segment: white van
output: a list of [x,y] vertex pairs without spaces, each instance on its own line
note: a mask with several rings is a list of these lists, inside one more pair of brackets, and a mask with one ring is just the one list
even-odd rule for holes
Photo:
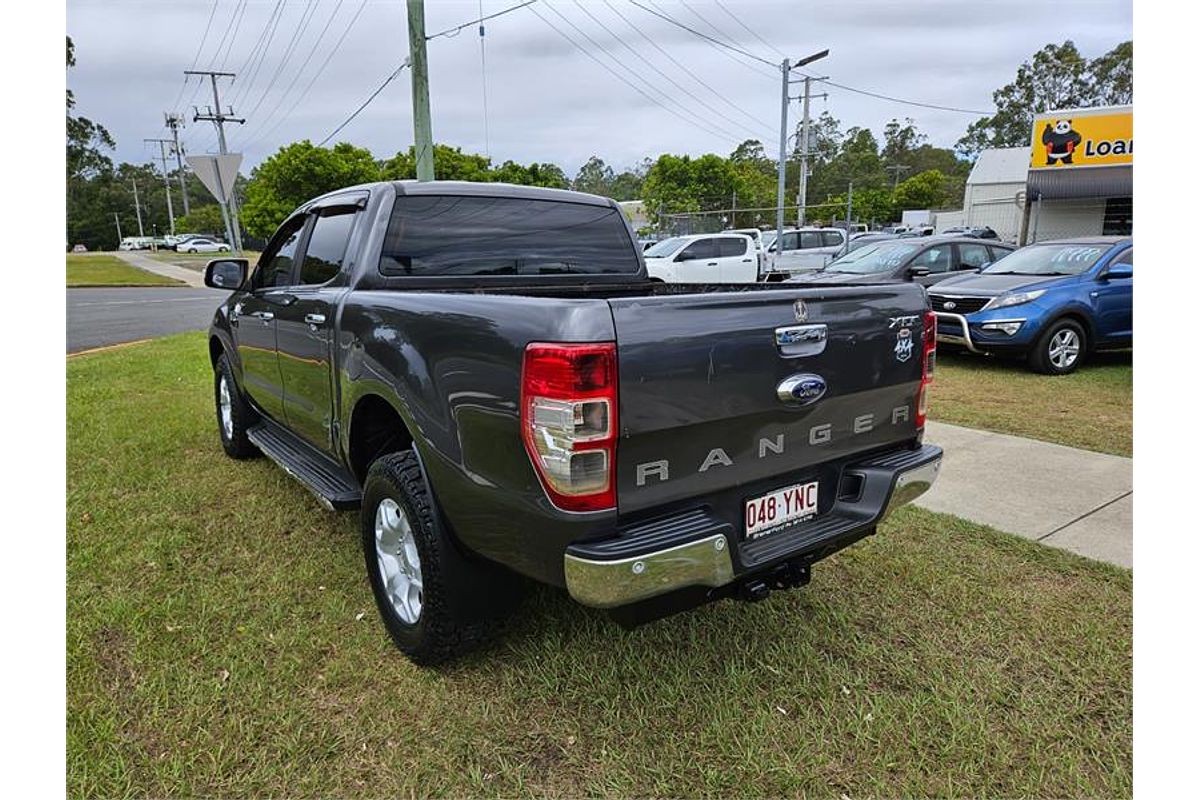
[[847,235],[843,229],[831,228],[807,228],[788,230],[769,244],[766,255],[769,271],[776,277],[819,270],[836,257],[846,247]]
[[719,233],[672,237],[650,247],[644,253],[648,276],[654,280],[676,283],[756,283],[760,275],[758,255],[752,237],[739,233]]

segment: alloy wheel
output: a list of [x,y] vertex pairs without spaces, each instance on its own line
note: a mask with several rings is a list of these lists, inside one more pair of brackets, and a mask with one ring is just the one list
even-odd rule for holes
[[1053,336],[1049,344],[1048,354],[1051,362],[1057,369],[1067,369],[1073,365],[1079,357],[1080,349],[1080,342],[1079,337],[1075,331],[1068,328],[1059,331]]
[[398,617],[408,625],[416,624],[420,617],[423,601],[423,579],[414,530],[403,508],[391,498],[384,498],[378,505],[375,516],[375,531],[376,553],[385,593]]

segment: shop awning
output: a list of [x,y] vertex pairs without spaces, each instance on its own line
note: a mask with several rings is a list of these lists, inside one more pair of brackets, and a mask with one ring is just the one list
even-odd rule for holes
[[1131,197],[1133,193],[1132,165],[1095,167],[1065,167],[1057,169],[1038,169],[1029,171],[1027,179],[1027,196],[1031,199],[1041,196],[1045,199]]

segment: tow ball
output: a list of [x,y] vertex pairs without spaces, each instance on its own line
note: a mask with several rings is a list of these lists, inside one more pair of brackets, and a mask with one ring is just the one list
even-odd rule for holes
[[739,595],[742,600],[749,602],[756,602],[766,599],[772,590],[779,590],[797,588],[807,585],[811,579],[811,566],[805,563],[789,562],[779,566],[763,576],[752,579],[742,584],[739,591]]

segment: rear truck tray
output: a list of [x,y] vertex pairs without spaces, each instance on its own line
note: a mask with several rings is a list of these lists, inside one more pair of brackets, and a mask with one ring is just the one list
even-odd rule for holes
[[[926,445],[916,448],[894,449],[845,464],[830,491],[836,497],[827,511],[752,539],[744,538],[744,520],[722,517],[703,505],[633,524],[610,538],[572,544],[563,556],[567,590],[576,601],[595,608],[616,609],[693,586],[719,590],[738,583],[749,584],[786,564],[806,574],[810,565],[867,535],[896,508],[914,500],[930,488],[938,475],[943,452],[938,446]],[[784,487],[796,482],[792,477],[779,476],[777,486]]]

